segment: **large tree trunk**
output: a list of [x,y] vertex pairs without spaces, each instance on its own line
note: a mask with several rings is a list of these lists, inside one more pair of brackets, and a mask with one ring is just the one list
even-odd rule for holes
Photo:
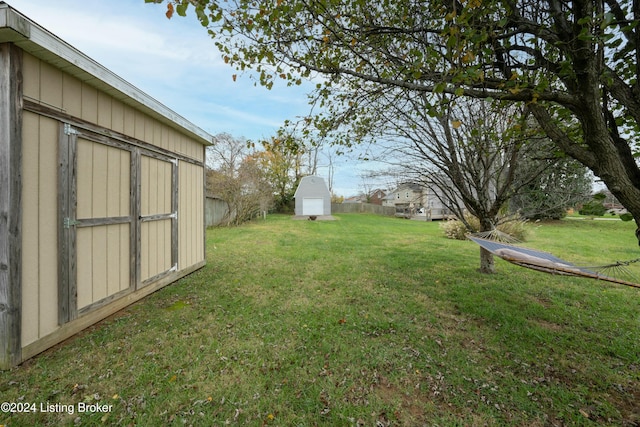
[[480,266],[479,271],[484,274],[491,274],[495,273],[495,269],[494,260],[493,254],[484,248],[480,247]]
[[[599,165],[592,168],[595,174],[601,178],[611,192],[620,202],[633,216],[638,227],[640,230],[640,186],[629,174],[621,164],[625,160],[615,156],[602,157]],[[636,235],[640,240],[640,236],[637,230]]]
[[[495,273],[495,267],[493,254],[487,250],[481,247],[480,250],[480,266],[479,271],[484,274],[491,274]],[[487,232],[493,230],[494,226],[495,218],[488,219],[484,218],[480,218],[480,232]]]

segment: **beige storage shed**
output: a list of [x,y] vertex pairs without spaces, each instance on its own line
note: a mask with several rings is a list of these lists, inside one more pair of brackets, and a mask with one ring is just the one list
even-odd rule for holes
[[44,29],[5,3],[0,1],[0,369],[12,367],[162,287],[205,265],[204,184],[205,147],[213,141],[211,136]]

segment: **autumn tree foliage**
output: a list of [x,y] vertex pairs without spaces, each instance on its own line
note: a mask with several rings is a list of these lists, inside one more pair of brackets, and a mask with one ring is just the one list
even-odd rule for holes
[[[184,15],[191,8],[212,36],[225,61],[240,71],[252,70],[264,86],[270,87],[277,78],[296,85],[308,77],[317,80],[316,101],[323,107],[324,115],[315,121],[324,130],[368,126],[372,112],[368,107],[387,87],[402,88],[415,93],[448,94],[517,103],[526,106],[549,138],[565,153],[591,169],[640,223],[640,170],[636,161],[640,118],[640,2],[633,0],[386,0],[374,2],[362,0],[227,0],[165,0],[168,14]],[[435,99],[430,107],[436,115],[440,107]],[[160,3],[164,0],[145,0]]]
[[264,211],[289,212],[293,209],[291,203],[298,184],[309,167],[307,152],[303,144],[291,135],[278,135],[257,142],[253,142],[225,133],[215,135],[213,144],[207,148],[207,193],[225,201],[229,207],[224,223],[231,224],[239,224],[252,218]]
[[262,150],[257,152],[252,156],[273,188],[274,198],[274,207],[277,212],[285,213],[293,211],[292,203],[295,191],[302,177],[302,157],[303,151],[300,150],[298,144],[287,144],[287,141],[277,137],[273,137],[261,141]]
[[214,136],[214,145],[207,147],[207,158],[206,185],[207,193],[221,199],[227,203],[228,209],[221,223],[229,225],[237,225],[252,219],[262,211],[266,211],[270,209],[273,203],[273,188],[267,177],[252,153],[246,140],[223,133]]

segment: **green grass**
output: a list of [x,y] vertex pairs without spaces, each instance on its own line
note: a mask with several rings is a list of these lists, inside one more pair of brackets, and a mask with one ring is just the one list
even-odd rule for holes
[[[0,423],[10,426],[67,425],[216,425],[332,426],[421,425],[462,426],[637,425],[640,419],[640,290],[593,280],[548,275],[496,261],[498,273],[489,276],[478,274],[479,250],[472,242],[445,239],[437,224],[363,215],[339,215],[337,221],[295,221],[281,215],[233,229],[211,229],[207,235],[208,266],[122,311],[71,340],[10,371],[0,373],[0,394],[5,401],[77,405],[79,401],[114,405],[109,414],[0,414]],[[640,252],[630,222],[568,220],[531,225],[529,247],[547,250],[565,259],[587,265],[636,258]]]

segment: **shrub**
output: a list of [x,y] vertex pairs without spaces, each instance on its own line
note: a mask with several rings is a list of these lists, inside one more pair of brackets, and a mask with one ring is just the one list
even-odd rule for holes
[[622,221],[630,221],[634,219],[632,214],[628,213],[624,213],[619,216]]
[[525,241],[527,236],[527,229],[526,227],[527,219],[524,218],[517,214],[513,214],[502,217],[499,221],[498,230],[520,241]]
[[[468,233],[477,233],[480,229],[480,221],[475,216],[465,213],[465,220],[473,229],[469,230],[462,220],[448,220],[441,223],[440,226],[447,238],[458,240],[465,240]],[[500,232],[508,235],[515,239],[522,241],[526,240],[526,235],[527,231],[525,225],[528,221],[517,214],[512,214],[501,217],[496,228]]]
[[470,232],[467,228],[465,224],[461,221],[457,219],[450,219],[444,221],[440,224],[440,228],[444,231],[445,236],[450,239],[459,240],[466,240],[466,234]]
[[606,212],[606,207],[600,201],[594,200],[583,205],[582,209],[578,210],[580,215],[591,216],[603,216]]
[[580,215],[591,216],[603,216],[607,210],[603,203],[606,197],[603,193],[598,193],[593,196],[593,200],[588,202],[583,205],[582,209],[578,210]]

